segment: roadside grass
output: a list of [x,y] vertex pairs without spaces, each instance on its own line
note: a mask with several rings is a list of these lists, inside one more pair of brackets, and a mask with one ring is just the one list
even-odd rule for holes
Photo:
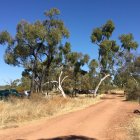
[[139,116],[133,119],[130,126],[129,126],[130,140],[140,140],[140,114]]
[[31,99],[21,99],[11,98],[7,101],[0,101],[0,128],[4,128],[13,127],[20,125],[20,124],[34,120],[36,120],[40,119],[44,117],[48,117],[48,118],[63,114],[81,109],[82,109],[96,103],[100,101],[100,97],[104,96],[105,95],[100,95],[95,98],[91,97],[85,97],[69,98],[63,99],[65,98],[61,97],[58,96],[51,99],[45,98],[40,95],[36,94],[34,94],[32,98],[31,96]]
[[112,89],[114,90],[109,90],[109,93],[114,94],[120,95],[118,94],[123,95],[124,95],[124,90],[120,89]]

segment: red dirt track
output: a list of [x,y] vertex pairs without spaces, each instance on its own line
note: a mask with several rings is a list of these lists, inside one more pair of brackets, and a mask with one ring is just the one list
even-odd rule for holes
[[128,121],[134,116],[133,111],[133,110],[138,108],[138,105],[135,103],[127,102],[123,100],[125,98],[120,95],[106,95],[102,100],[102,101],[96,104],[86,108],[85,109],[63,115],[47,120],[42,120],[35,123],[31,123],[25,126],[21,126],[17,128],[13,128],[0,130],[0,140],[54,140],[128,140],[126,128],[125,127]]

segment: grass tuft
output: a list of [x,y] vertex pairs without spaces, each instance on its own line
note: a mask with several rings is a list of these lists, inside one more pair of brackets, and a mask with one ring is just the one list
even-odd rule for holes
[[138,117],[133,119],[129,127],[130,139],[133,140],[140,140],[140,116],[138,116]]

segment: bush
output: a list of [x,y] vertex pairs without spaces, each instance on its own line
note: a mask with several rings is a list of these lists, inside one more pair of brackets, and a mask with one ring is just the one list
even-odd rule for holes
[[132,87],[126,90],[126,99],[129,100],[136,100],[140,98],[140,87],[136,87],[132,88]]

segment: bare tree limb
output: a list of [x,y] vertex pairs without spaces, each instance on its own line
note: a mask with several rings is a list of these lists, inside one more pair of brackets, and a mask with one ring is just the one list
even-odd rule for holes
[[51,82],[46,82],[42,85],[45,86],[46,84],[53,83],[58,83],[58,81],[49,81]]
[[63,81],[69,76],[66,76],[62,79],[61,84],[62,86]]

